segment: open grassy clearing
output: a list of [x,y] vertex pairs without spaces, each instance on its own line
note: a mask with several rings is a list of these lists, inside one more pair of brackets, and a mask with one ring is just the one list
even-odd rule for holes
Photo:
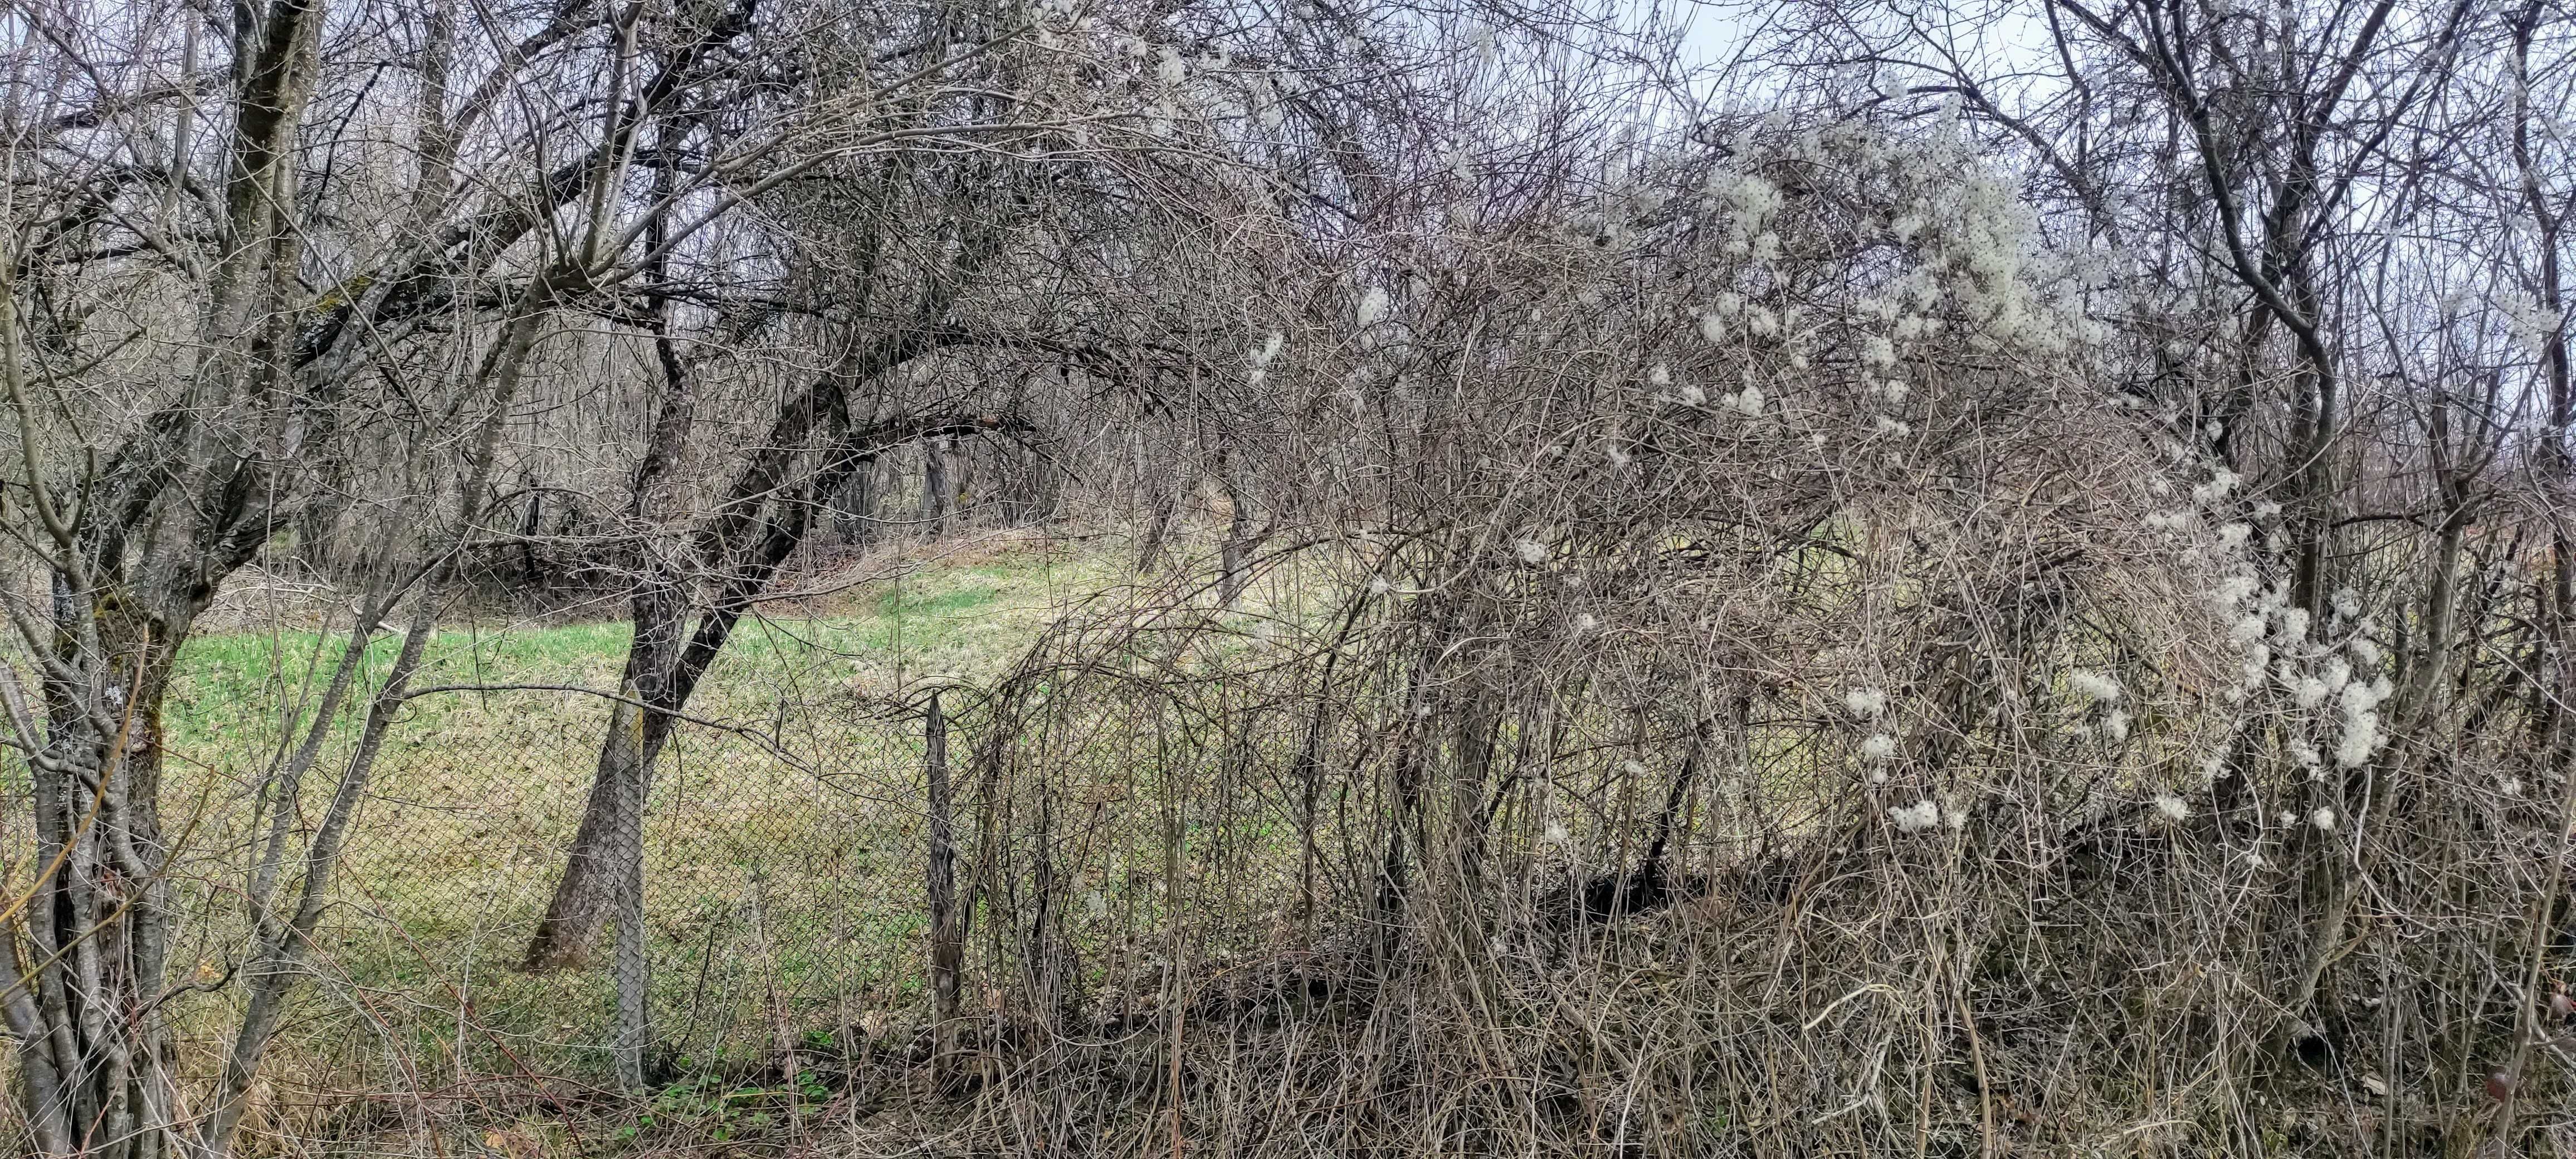
[[[777,734],[785,755],[719,728],[685,727],[659,766],[646,842],[657,1028],[676,1053],[770,1049],[782,1034],[856,1024],[870,1008],[900,1005],[919,983],[919,727],[883,713],[889,699],[928,680],[987,681],[1068,607],[1117,578],[1097,557],[1019,542],[922,555],[894,573],[747,624],[691,705],[693,715]],[[305,1001],[276,1082],[387,1091],[440,1085],[405,1069],[442,1057],[469,1073],[597,1074],[611,994],[604,969],[533,977],[511,970],[544,906],[594,767],[608,703],[576,691],[445,692],[415,700],[387,744],[328,925],[320,984]],[[188,645],[169,714],[175,796],[196,803],[184,811],[183,907],[202,914],[186,948],[204,977],[221,976],[236,949],[256,787],[278,753],[286,715],[313,701],[346,636],[276,630],[201,637]],[[485,626],[439,633],[415,686],[548,684],[613,690],[628,636],[621,622]],[[318,816],[333,768],[357,730],[353,711],[304,788],[300,824]],[[389,664],[399,640],[391,634],[371,645],[375,664]],[[819,707],[782,722],[774,711],[781,702]],[[215,1026],[218,999],[198,999],[198,1014]]]

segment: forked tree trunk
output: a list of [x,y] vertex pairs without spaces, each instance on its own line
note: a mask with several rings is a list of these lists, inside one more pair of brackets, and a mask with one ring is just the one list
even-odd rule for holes
[[[852,389],[935,351],[968,341],[963,333],[941,324],[959,287],[999,253],[1004,218],[974,222],[950,272],[914,306],[918,324],[850,345],[833,365],[783,404],[714,507],[689,523],[686,557],[654,559],[636,606],[637,631],[625,668],[630,700],[614,706],[584,814],[547,911],[522,963],[535,972],[582,962],[606,919],[621,871],[635,856],[609,845],[613,835],[641,832],[654,761],[697,685],[815,524],[814,512],[885,451],[918,442],[930,449],[935,464],[941,443],[967,433],[1022,429],[1023,424],[1005,415],[896,415],[861,424],[852,418]],[[655,311],[656,350],[669,394],[637,470],[635,520],[664,528],[679,521],[655,497],[688,422],[688,381],[663,303]],[[939,495],[945,477],[932,479],[926,502]]]
[[636,631],[622,683],[627,699],[614,703],[582,819],[544,918],[521,964],[529,972],[544,972],[583,964],[610,914],[629,865],[638,855],[617,842],[639,840],[654,764],[696,687],[813,525],[819,503],[883,448],[1016,425],[999,416],[896,417],[836,440],[823,454],[821,466],[799,482],[791,477],[823,416],[834,412],[861,368],[899,364],[915,346],[896,344],[856,353],[815,385],[811,397],[778,418],[761,454],[735,479],[730,499],[696,533],[700,583],[715,590],[695,609],[679,572],[658,573],[639,589],[634,610]]
[[[238,28],[223,197],[224,235],[199,323],[200,355],[178,400],[92,475],[51,494],[83,496],[70,513],[53,507],[30,444],[27,482],[45,534],[53,616],[39,705],[5,687],[13,731],[29,752],[36,880],[0,954],[0,1013],[11,1029],[31,1143],[40,1154],[160,1159],[178,1147],[173,1118],[174,1051],[162,1007],[173,921],[160,807],[164,698],[180,646],[222,580],[248,562],[275,529],[273,466],[239,451],[281,435],[268,402],[291,355],[290,308],[299,244],[288,217],[297,198],[291,150],[311,91],[322,12],[319,0],[276,0]],[[0,374],[23,421],[29,394],[14,272],[0,278]]]
[[87,679],[48,679],[41,732],[11,693],[19,734],[48,738],[31,763],[37,865],[48,870],[24,909],[25,962],[34,964],[34,978],[21,977],[18,950],[0,956],[28,1117],[39,1152],[53,1156],[85,1151],[121,1159],[157,1159],[170,1123],[171,1043],[166,1025],[150,1005],[163,988],[171,926],[158,804],[162,702],[175,652],[175,637],[148,616],[127,609],[83,624],[86,602],[75,597],[57,604],[76,611],[67,634],[97,643],[64,658],[66,669]]
[[[639,564],[640,579],[629,601],[633,632],[619,689],[626,698],[613,704],[585,808],[564,871],[522,965],[532,973],[580,965],[586,960],[597,931],[624,889],[640,888],[635,867],[641,856],[641,832],[652,764],[670,734],[673,718],[657,709],[677,709],[694,677],[686,675],[688,597],[676,562],[665,555],[677,545],[648,541]],[[653,420],[631,484],[627,520],[648,529],[667,518],[669,475],[682,453],[695,413],[695,388],[669,331],[670,302],[658,298],[652,320],[661,384]],[[664,226],[658,217],[650,226],[656,241]]]

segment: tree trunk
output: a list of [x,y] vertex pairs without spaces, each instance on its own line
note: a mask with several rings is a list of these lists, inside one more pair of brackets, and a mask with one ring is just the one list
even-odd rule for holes
[[[799,481],[792,476],[798,462],[839,421],[850,382],[903,360],[921,339],[909,338],[855,350],[774,422],[766,447],[733,481],[729,499],[694,530],[697,583],[716,590],[700,604],[692,600],[681,564],[654,556],[631,610],[636,627],[621,685],[628,699],[614,704],[582,819],[547,911],[521,965],[527,971],[544,972],[582,964],[604,925],[635,854],[612,842],[639,835],[654,762],[696,686],[793,551],[805,541],[821,497],[836,492],[881,447],[915,441],[934,442],[963,431],[1010,425],[999,418],[893,418],[853,433],[843,426],[821,455],[821,466]],[[684,382],[675,354],[666,359],[666,373]],[[669,461],[648,451],[645,467]],[[654,489],[648,477],[636,487],[639,496]]]
[[872,456],[868,461],[853,472],[848,483],[839,493],[835,508],[844,542],[863,546],[874,542],[879,498],[878,464]]
[[[47,534],[53,620],[39,725],[12,685],[1,685],[19,738],[42,747],[29,759],[38,880],[0,952],[8,976],[0,1007],[12,1029],[32,1144],[42,1154],[159,1159],[173,1149],[172,1082],[176,1060],[161,1006],[173,923],[159,808],[165,691],[181,644],[222,580],[248,562],[275,529],[276,480],[271,465],[239,450],[278,437],[276,411],[265,404],[291,360],[288,297],[298,297],[292,146],[311,90],[322,12],[318,0],[279,0],[239,30],[224,188],[224,235],[199,323],[202,354],[179,399],[82,486],[84,500],[71,515],[50,508],[31,447],[27,480]],[[23,416],[27,395],[15,274],[0,277],[0,373]],[[148,535],[151,549],[129,554],[129,546]]]
[[522,964],[524,971],[545,972],[583,965],[641,850],[642,805],[649,795],[652,765],[670,734],[673,717],[644,709],[633,701],[674,710],[686,694],[675,695],[674,679],[684,654],[685,609],[677,585],[665,579],[648,583],[635,594],[631,610],[635,631],[620,689],[628,699],[614,702],[580,825],[568,854],[566,867]]
[[[286,1004],[328,898],[331,882],[382,746],[435,625],[432,600],[422,600],[387,679],[372,702],[355,752],[350,758],[322,822],[305,853],[299,900],[291,919],[263,934],[246,977],[251,991],[234,1044],[222,1074],[220,1094],[198,1138],[197,1159],[222,1159],[227,1155],[248,1104],[248,1096],[267,1047],[284,1020]],[[327,712],[313,726],[319,736],[331,724]],[[343,667],[355,667],[357,656]]]
[[83,1151],[120,1158],[158,1156],[169,1121],[170,1037],[152,1002],[162,990],[171,925],[158,811],[162,704],[176,643],[152,618],[120,608],[91,624],[101,652],[66,656],[67,668],[96,675],[95,682],[48,681],[48,742],[33,775],[39,864],[60,866],[37,889],[24,914],[39,1024],[18,1029],[23,1084],[40,1149],[51,1155]]
[[1218,481],[1228,501],[1229,513],[1228,529],[1221,551],[1220,604],[1230,608],[1239,600],[1248,578],[1246,571],[1255,539],[1249,490],[1244,484],[1230,437],[1219,441]]
[[944,535],[948,528],[952,495],[948,451],[942,439],[933,438],[924,442],[924,485],[922,519],[929,535],[935,538]]
[[536,548],[536,540],[541,533],[544,509],[544,493],[538,486],[535,476],[531,473],[522,480],[527,497],[520,533],[519,551],[522,583],[536,585],[540,579],[540,563]]
[[1150,461],[1142,432],[1138,431],[1131,436],[1135,470],[1135,483],[1148,511],[1147,526],[1140,545],[1137,566],[1139,571],[1149,571],[1161,560],[1170,527],[1177,513],[1179,487],[1171,474]]

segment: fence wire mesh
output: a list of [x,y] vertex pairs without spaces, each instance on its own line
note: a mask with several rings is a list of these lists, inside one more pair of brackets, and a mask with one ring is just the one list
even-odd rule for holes
[[[623,899],[578,963],[543,972],[521,969],[561,878],[617,716],[605,698],[559,686],[464,692],[416,700],[388,741],[247,1134],[257,1151],[402,1134],[405,1154],[439,1153],[453,1127],[602,1106],[624,1115],[694,1089],[703,1108],[750,1089],[778,1114],[829,1113],[894,1150],[933,1136],[977,1141],[953,1153],[1133,1154],[1220,1139],[1248,1154],[1419,1154],[1453,1138],[1546,1140],[1511,1153],[1590,1154],[1608,1131],[1652,1133],[1651,1154],[1900,1153],[1935,1134],[1962,1155],[1988,1128],[1976,1099],[1944,1094],[1916,1119],[1825,1111],[1905,1098],[1979,1060],[2012,1089],[2043,1088],[2082,1050],[2122,1050],[2124,1023],[2083,1044],[2056,1012],[2096,1001],[2101,977],[2132,974],[2201,998],[2138,1018],[2241,1060],[2273,1058],[2250,1019],[2301,966],[2259,932],[2303,903],[2303,880],[2194,831],[2214,801],[2176,815],[2141,791],[2140,770],[2196,755],[2074,730],[1999,729],[1938,773],[1875,753],[1880,707],[1828,673],[1823,710],[1794,689],[1674,704],[1665,665],[1599,666],[1555,686],[1566,652],[1498,658],[1446,685],[1425,684],[1400,648],[1337,666],[1280,663],[1342,620],[1277,616],[1268,629],[1182,609],[1160,618],[1105,611],[1042,632],[1004,675],[944,694],[951,856],[940,857],[927,683],[855,676],[844,655],[757,656],[708,684],[655,762]],[[220,755],[168,770],[177,983],[166,1004],[180,1082],[206,1086],[240,1017],[245,878],[275,808],[268,770],[297,717],[248,649],[203,658],[174,709],[176,752]],[[2462,947],[2503,947],[2559,973],[2567,942],[2540,942],[2527,902],[2564,879],[2568,845],[2557,819],[2461,777],[2424,782],[2461,829],[2371,837],[2440,871],[2395,879],[2419,931],[2342,970],[2346,985],[2442,976]],[[2339,1029],[2356,1058],[2450,1049],[2476,1067],[2510,1030],[2435,1020]],[[2206,786],[2279,800],[2304,790],[2305,770],[2282,762]],[[293,832],[318,818],[346,737],[284,805]],[[2156,1112],[2142,1086],[2120,1085],[2088,1112],[2109,1123]],[[505,1132],[464,1141],[475,1159],[530,1159]],[[943,947],[935,915],[944,861],[958,923]],[[1599,1047],[1663,1035],[1688,1046],[1626,1056]],[[9,781],[8,825],[24,826],[27,787]],[[2125,1063],[2170,1080],[2165,1054]],[[2102,709],[2070,686],[2072,715]],[[2001,747],[2045,745],[2045,764]]]
[[[414,1108],[497,1092],[604,1090],[834,1054],[922,990],[922,748],[918,721],[849,717],[804,722],[793,750],[718,729],[683,725],[656,763],[639,837],[613,843],[642,865],[640,905],[621,895],[609,928],[576,966],[537,974],[520,969],[574,836],[598,761],[600,702],[577,693],[514,691],[400,727],[377,768],[355,838],[341,861],[295,1020],[274,1052],[269,1087],[280,1104],[341,1105],[346,1094]],[[186,1032],[223,1027],[236,1014],[225,977],[241,966],[243,880],[253,839],[268,822],[264,770],[185,769],[200,784],[174,834],[171,868],[183,975],[204,985],[173,1003],[179,1042],[206,1053],[180,1069],[205,1074],[220,1065],[220,1038]],[[289,805],[291,830],[311,823],[332,786],[316,774]],[[26,787],[13,782],[7,815],[22,825]]]

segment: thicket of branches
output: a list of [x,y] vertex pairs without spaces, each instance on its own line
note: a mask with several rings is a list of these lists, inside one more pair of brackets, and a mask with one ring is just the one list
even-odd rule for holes
[[[647,1086],[642,823],[657,763],[732,640],[847,546],[998,520],[1115,536],[1135,579],[1072,613],[991,686],[905,689],[884,727],[930,731],[922,1052],[878,1025],[871,1064],[928,1076],[898,1111],[851,1116],[847,1146],[943,1137],[962,1149],[1720,1153],[2089,1147],[2200,1153],[2534,1153],[2569,1144],[2570,585],[2566,214],[2576,203],[2570,25],[2546,4],[1842,4],[1727,12],[1731,58],[1689,68],[1678,31],[1623,9],[759,2],[347,7],[13,7],[0,357],[12,419],[0,488],[14,648],[0,683],[24,780],[0,987],[29,1151],[224,1155],[302,979],[385,738],[401,728],[432,636],[504,604],[619,617],[633,627],[618,685],[597,692],[597,770],[522,969],[618,971],[613,1082]],[[180,650],[229,580],[253,565],[329,584],[348,646],[238,793],[258,820],[220,887],[174,881],[162,713]],[[165,1008],[205,986],[232,994],[219,1069],[191,1071]],[[188,922],[238,930],[224,977],[182,978],[170,949]]]

